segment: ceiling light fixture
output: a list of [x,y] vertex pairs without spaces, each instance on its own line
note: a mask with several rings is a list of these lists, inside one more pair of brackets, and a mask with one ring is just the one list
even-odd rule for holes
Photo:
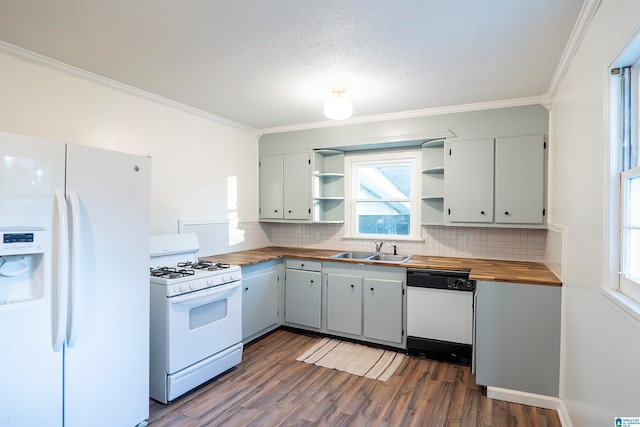
[[353,106],[350,100],[342,96],[352,87],[345,85],[331,85],[326,88],[334,95],[326,101],[324,105],[324,113],[327,118],[334,120],[345,120],[351,117],[353,112]]

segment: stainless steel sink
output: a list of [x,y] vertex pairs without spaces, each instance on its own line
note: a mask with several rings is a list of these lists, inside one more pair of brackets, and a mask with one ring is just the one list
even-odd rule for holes
[[331,256],[332,258],[353,259],[368,259],[376,254],[369,252],[343,252],[335,255]]
[[331,256],[332,258],[351,259],[366,260],[382,262],[393,263],[402,263],[408,260],[412,256],[398,255],[384,254],[380,253],[362,252],[342,252]]
[[374,254],[373,256],[369,258],[369,260],[376,261],[378,261],[400,263],[407,261],[411,256],[400,255],[384,254]]

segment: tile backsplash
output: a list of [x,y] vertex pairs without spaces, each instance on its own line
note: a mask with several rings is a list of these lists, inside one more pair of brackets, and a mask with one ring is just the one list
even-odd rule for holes
[[[180,232],[192,232],[197,234],[201,248],[198,256],[205,256],[269,246],[283,246],[354,251],[371,251],[375,249],[373,240],[343,239],[343,225],[325,224],[309,224],[263,223],[252,221],[233,223],[221,221],[206,221],[194,222],[180,221]],[[540,229],[523,229],[429,226],[422,226],[422,241],[412,242],[387,240],[382,248],[382,252],[391,252],[395,243],[399,254],[464,257],[543,262],[545,258],[545,249],[548,230]]]

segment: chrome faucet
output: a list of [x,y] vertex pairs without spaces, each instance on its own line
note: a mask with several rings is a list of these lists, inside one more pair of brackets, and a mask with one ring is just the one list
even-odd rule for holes
[[381,252],[382,247],[385,242],[383,241],[379,241],[381,242],[374,242],[376,248],[376,252]]

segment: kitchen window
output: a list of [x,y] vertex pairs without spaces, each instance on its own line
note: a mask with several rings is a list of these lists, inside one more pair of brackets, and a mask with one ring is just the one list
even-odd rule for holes
[[421,159],[420,150],[399,152],[379,152],[367,154],[355,154],[345,156],[345,167],[347,187],[346,202],[346,237],[357,238],[412,240],[420,238],[419,187],[418,175]]
[[621,143],[620,162],[620,206],[621,210],[620,223],[620,290],[626,295],[640,302],[640,164],[638,156],[638,128],[640,124],[640,114],[638,101],[640,94],[640,60],[634,66],[620,68],[619,86],[620,90],[619,139]]
[[[620,292],[640,304],[640,163],[638,149],[638,129],[640,125],[640,113],[639,109],[640,87],[640,55],[636,55],[636,61],[633,65],[614,68],[611,73],[611,123],[612,145],[611,156],[612,172],[618,174],[611,189],[613,199],[611,217],[613,222],[617,224],[616,229],[611,229],[613,247],[610,251],[617,260],[618,280],[617,287]],[[628,56],[628,51],[624,56]]]

